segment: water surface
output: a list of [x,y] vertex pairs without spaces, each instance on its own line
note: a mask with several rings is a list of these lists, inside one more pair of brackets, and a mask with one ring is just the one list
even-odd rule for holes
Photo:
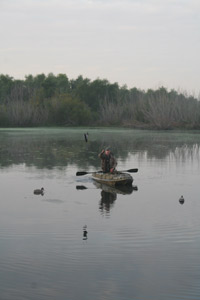
[[[200,132],[158,132],[115,129],[39,129],[0,129],[0,181],[1,189],[0,212],[0,299],[7,300],[37,299],[76,300],[94,299],[99,300],[149,300],[200,299],[200,258],[199,254],[200,242],[200,203],[199,199],[200,189],[199,181],[200,167]],[[103,189],[93,183],[90,175],[76,177],[76,171],[94,171],[100,169],[100,162],[97,156],[104,146],[110,146],[117,157],[119,170],[138,168],[138,173],[133,174],[135,190],[124,191]],[[46,190],[44,196],[33,195],[33,189],[42,187]],[[85,143],[84,132],[89,132],[88,142]],[[178,199],[183,195],[185,201],[182,205]]]

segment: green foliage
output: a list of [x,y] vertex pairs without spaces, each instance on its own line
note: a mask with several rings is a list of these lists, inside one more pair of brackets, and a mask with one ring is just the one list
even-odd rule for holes
[[8,125],[8,121],[6,108],[5,104],[0,104],[0,126],[1,126],[3,127]]
[[8,95],[9,95],[14,84],[14,82],[13,78],[7,75],[5,75],[1,74],[0,77],[0,103],[5,102]]
[[43,81],[42,86],[44,94],[45,99],[46,98],[49,98],[55,95],[56,87],[56,77],[51,73],[50,73],[47,78]]
[[58,94],[62,94],[69,93],[70,91],[70,84],[68,78],[65,74],[60,74],[57,76],[56,83],[56,91]]
[[111,83],[107,80],[98,78],[92,81],[80,75],[75,79],[69,80],[65,73],[56,75],[50,74],[27,75],[24,80],[17,80],[7,75],[0,74],[0,126],[28,126],[51,125],[73,126],[82,125],[111,125],[139,127],[146,128],[146,126],[160,129],[179,128],[200,128],[200,105],[198,100],[194,97],[185,93],[180,93],[174,90],[168,91],[165,87],[161,87],[156,90],[150,89],[146,91],[140,90],[135,87],[128,89],[126,85],[121,87],[116,83]]
[[91,119],[91,114],[90,110],[85,103],[77,99],[75,99],[68,95],[63,95],[61,96],[52,98],[49,102],[50,119],[50,123],[61,125],[85,125],[89,123]]

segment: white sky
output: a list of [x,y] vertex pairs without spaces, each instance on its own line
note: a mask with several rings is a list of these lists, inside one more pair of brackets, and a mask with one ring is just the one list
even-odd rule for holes
[[77,78],[78,74],[93,80],[97,78],[109,80],[111,83],[118,82],[120,86],[126,83],[129,88],[134,87],[145,89],[151,88],[155,89],[163,85],[169,89],[173,88],[199,94],[200,88],[200,0],[0,0],[0,73],[23,79],[28,74],[36,75],[42,73],[47,74],[51,72],[55,74],[64,73],[71,79]]

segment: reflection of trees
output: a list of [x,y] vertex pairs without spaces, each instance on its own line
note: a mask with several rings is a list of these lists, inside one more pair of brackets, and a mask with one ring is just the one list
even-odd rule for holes
[[180,160],[193,159],[200,160],[200,135],[193,133],[163,132],[159,132],[132,130],[89,129],[89,138],[88,143],[85,143],[83,132],[84,134],[85,130],[80,128],[80,129],[51,129],[9,130],[4,130],[0,131],[0,162],[1,166],[8,166],[12,164],[25,164],[29,166],[33,165],[39,168],[65,167],[72,164],[77,165],[77,168],[87,170],[93,168],[96,170],[100,168],[100,162],[97,157],[100,150],[106,146],[110,146],[118,160],[125,161],[131,155],[135,155],[142,159],[162,159],[169,157]]

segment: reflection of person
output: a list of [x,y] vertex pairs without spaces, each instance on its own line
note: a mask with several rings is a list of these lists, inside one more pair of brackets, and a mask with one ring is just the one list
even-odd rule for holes
[[117,163],[116,159],[113,154],[110,150],[111,149],[107,148],[105,150],[103,149],[99,155],[99,156],[101,159],[101,163],[102,169],[104,173],[113,173],[117,165]]
[[102,190],[101,193],[101,200],[99,204],[99,208],[102,212],[103,213],[104,209],[106,213],[109,213],[112,206],[113,206],[114,202],[117,198],[117,194],[115,193],[105,192],[107,191]]

